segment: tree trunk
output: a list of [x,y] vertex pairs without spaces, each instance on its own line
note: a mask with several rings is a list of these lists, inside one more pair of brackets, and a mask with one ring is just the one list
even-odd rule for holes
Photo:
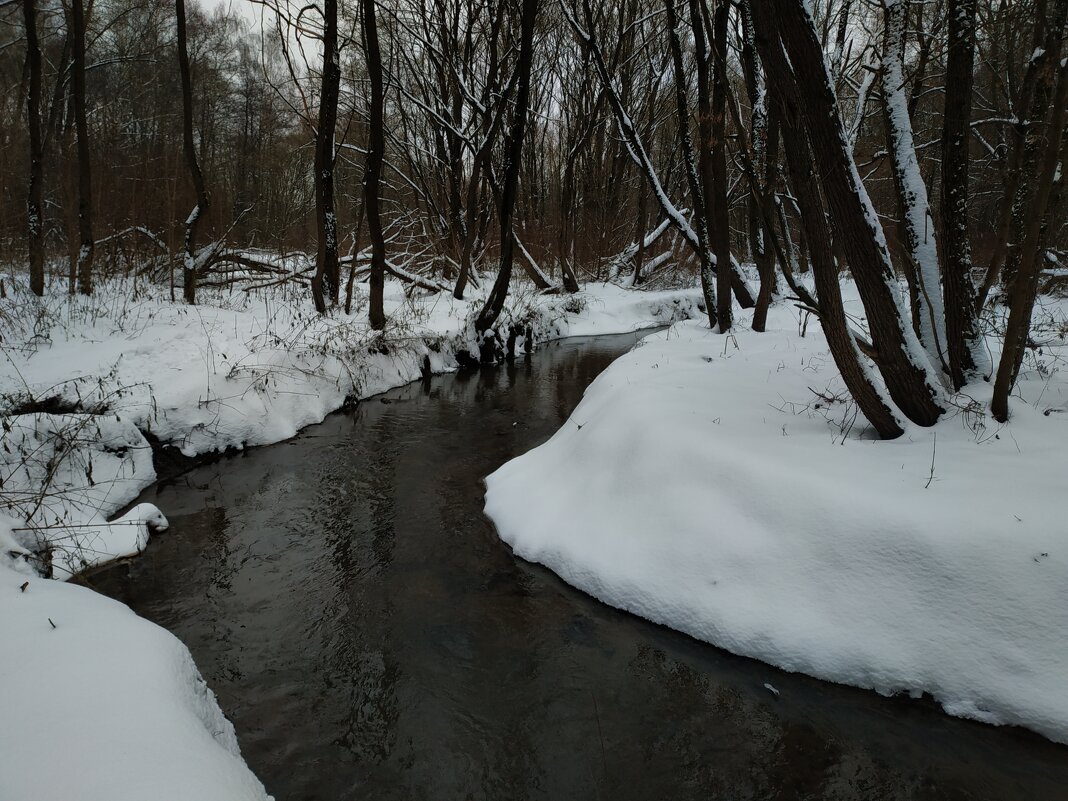
[[372,253],[369,281],[369,322],[372,329],[381,331],[385,326],[384,300],[385,244],[380,211],[380,182],[385,146],[384,123],[384,92],[382,62],[377,28],[375,0],[362,0],[365,45],[368,74],[371,88],[369,130],[369,141],[364,180],[365,207]]
[[1059,164],[1059,152],[1068,113],[1068,60],[1060,65],[1056,94],[1045,132],[1045,151],[1042,156],[1037,182],[1025,212],[1028,222],[1019,251],[1018,266],[1010,300],[1010,310],[1006,329],[1004,346],[994,385],[991,408],[994,416],[1000,423],[1008,420],[1008,397],[1017,378],[1026,346],[1041,268],[1040,256],[1045,217]]
[[177,43],[182,93],[182,103],[183,145],[185,161],[193,183],[196,196],[196,205],[185,222],[185,252],[183,264],[183,293],[185,301],[190,304],[196,304],[197,261],[196,254],[196,232],[199,220],[206,214],[209,202],[203,175],[198,162],[195,148],[193,124],[193,101],[190,65],[187,46],[185,4],[184,0],[176,0]]
[[338,302],[340,277],[339,270],[337,224],[334,193],[335,131],[340,80],[340,69],[338,58],[337,0],[324,0],[323,66],[314,162],[314,178],[318,242],[316,268],[311,284],[314,304],[318,313],[326,313],[328,298],[334,305]]
[[933,219],[930,214],[927,191],[917,160],[906,94],[904,69],[905,29],[908,6],[907,0],[883,0],[885,15],[884,43],[881,75],[883,100],[889,140],[888,144],[906,249],[905,271],[912,295],[914,329],[935,366],[943,364],[946,338],[938,256]]
[[981,361],[979,357],[975,302],[976,292],[973,280],[968,224],[969,190],[969,153],[975,35],[976,0],[948,0],[948,32],[945,101],[942,138],[943,157],[941,166],[942,198],[940,231],[943,253],[943,275],[946,316],[946,347],[950,375],[954,388],[960,390]]
[[[731,260],[731,211],[727,205],[727,144],[726,140],[727,66],[727,25],[731,4],[721,0],[712,23],[711,47],[704,61],[706,73],[709,65],[713,65],[711,104],[707,111],[698,94],[698,103],[702,120],[707,116],[711,186],[706,182],[705,197],[710,220],[708,230],[713,252],[716,253],[716,296],[719,303],[718,314],[721,334],[731,330],[732,319],[731,298],[731,279],[734,269]],[[698,56],[697,85],[701,87],[701,60]],[[704,0],[691,0],[691,8],[700,2],[702,9],[698,14],[705,13]],[[701,20],[694,20],[695,41]]]
[[[773,179],[775,174],[777,151],[772,152],[777,145],[778,133],[777,115],[769,115],[764,77],[760,70],[753,40],[752,10],[749,0],[742,0],[741,11],[743,37],[742,62],[744,76],[751,107],[750,127],[751,161],[749,172],[749,194],[747,212],[750,243],[760,282],[752,324],[753,331],[762,332],[766,329],[767,314],[777,287],[773,254],[774,222],[770,212],[774,196]],[[784,252],[784,271],[789,272],[791,267],[785,260]]]
[[665,0],[667,31],[672,56],[678,125],[684,168],[694,213],[700,263],[700,280],[710,328],[715,328],[718,320],[718,306],[716,292],[714,259],[709,242],[708,223],[704,194],[697,168],[694,146],[690,134],[690,115],[687,97],[687,74],[684,66],[683,52],[678,30],[679,24],[675,8],[675,0]]
[[513,210],[517,193],[530,91],[530,80],[533,57],[534,28],[538,9],[538,0],[523,0],[520,24],[520,47],[517,66],[518,82],[512,121],[505,143],[507,159],[500,203],[501,247],[499,272],[486,302],[476,320],[475,325],[484,362],[490,360],[493,346],[486,334],[495,324],[503,309],[512,274],[514,239],[512,227]]
[[835,241],[847,258],[865,307],[876,361],[893,401],[911,421],[923,426],[935,424],[943,410],[937,402],[939,382],[903,310],[882,227],[852,157],[816,30],[803,0],[755,0],[754,19],[759,37],[773,42],[781,35],[796,80],[794,86],[799,95],[804,119],[833,228]]
[[79,194],[78,213],[80,243],[77,258],[78,291],[84,295],[92,295],[92,271],[94,251],[94,241],[92,225],[91,170],[86,112],[85,63],[85,45],[86,23],[83,0],[72,0],[73,52],[73,88],[78,161],[78,190]]
[[44,292],[43,190],[43,145],[40,108],[41,104],[42,56],[38,37],[36,0],[23,0],[23,9],[26,38],[26,57],[29,83],[27,95],[27,106],[30,152],[29,184],[27,198],[27,233],[31,291],[41,297]]

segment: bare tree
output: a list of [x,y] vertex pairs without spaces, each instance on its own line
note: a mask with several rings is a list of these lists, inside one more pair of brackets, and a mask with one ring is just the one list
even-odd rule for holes
[[883,0],[885,19],[881,77],[882,95],[887,125],[892,168],[906,246],[904,270],[911,292],[914,328],[935,365],[942,365],[945,349],[945,318],[940,281],[940,273],[934,223],[929,207],[927,190],[916,154],[904,69],[905,34],[908,0]]
[[369,284],[369,319],[371,327],[376,330],[384,329],[386,320],[384,310],[385,242],[380,210],[380,185],[385,146],[384,91],[381,53],[378,36],[375,0],[362,0],[364,40],[368,74],[371,89],[369,127],[369,139],[364,184],[365,211],[372,250],[372,257]]
[[26,64],[28,75],[27,108],[30,152],[29,185],[26,204],[27,218],[27,233],[31,291],[40,297],[44,292],[43,166],[44,152],[41,125],[42,57],[37,28],[37,10],[35,0],[22,0],[26,40]]
[[[1061,60],[1059,45],[1047,62],[1040,79],[1048,82],[1056,75],[1056,91],[1051,99],[1049,116],[1044,127],[1035,125],[1028,135],[1043,144],[1035,183],[1027,203],[1027,220],[1021,242],[1013,247],[1015,274],[1009,298],[1009,317],[1006,327],[1004,347],[994,383],[991,410],[996,419],[1003,422],[1008,419],[1008,396],[1017,379],[1026,345],[1039,282],[1040,258],[1043,235],[1047,228],[1046,215],[1060,163],[1060,150],[1068,114],[1068,60]],[[1062,12],[1060,19],[1063,40],[1064,16]]]
[[86,116],[86,89],[85,82],[86,62],[86,23],[83,0],[72,0],[71,10],[73,33],[73,92],[78,162],[78,213],[80,244],[77,256],[77,275],[78,291],[84,295],[92,294],[92,271],[94,251],[94,243],[92,220],[92,185],[88,127]]
[[[761,32],[754,37],[768,74],[771,97],[787,135],[782,138],[792,188],[803,211],[801,221],[806,231],[818,299],[815,306],[832,355],[852,396],[865,416],[883,438],[894,438],[902,434],[903,430],[891,406],[882,395],[865,365],[856,340],[845,315],[837,267],[831,250],[831,236],[811,157],[809,139],[800,106],[801,91],[778,38]],[[762,0],[754,0],[755,6]]]
[[[796,79],[793,87],[776,87],[776,91],[799,91],[802,104],[803,118],[830,216],[834,242],[847,259],[863,301],[872,338],[873,356],[894,402],[909,419],[921,425],[934,425],[943,410],[939,402],[939,383],[901,305],[895,277],[882,226],[853,161],[821,45],[804,0],[757,0],[754,4],[754,20],[760,37],[772,42],[781,39]],[[784,130],[784,140],[795,132]]]
[[183,272],[183,293],[185,301],[190,304],[195,304],[198,266],[196,243],[197,224],[208,211],[209,201],[202,172],[197,157],[194,139],[193,116],[193,95],[191,74],[187,43],[185,0],[175,0],[177,28],[177,46],[181,81],[183,146],[186,166],[192,181],[196,197],[196,204],[186,220],[185,225]]
[[941,233],[946,324],[946,349],[950,376],[955,389],[960,389],[978,365],[977,325],[968,220],[969,202],[969,155],[973,81],[976,0],[947,0],[948,30],[945,101],[942,135],[942,178]]
[[332,304],[337,304],[339,296],[338,226],[334,197],[335,133],[341,74],[338,56],[338,29],[337,0],[323,0],[323,59],[318,121],[315,138],[314,177],[318,242],[316,270],[311,283],[314,305],[321,314],[326,312],[328,297]]
[[534,30],[540,0],[521,0],[519,54],[516,69],[518,76],[515,103],[508,132],[505,139],[506,162],[503,186],[500,196],[499,213],[501,233],[501,250],[499,271],[488,297],[475,322],[476,331],[480,338],[480,348],[483,361],[491,360],[495,348],[487,334],[502,313],[511,278],[514,246],[512,217],[518,186],[530,93],[531,68],[534,54]]

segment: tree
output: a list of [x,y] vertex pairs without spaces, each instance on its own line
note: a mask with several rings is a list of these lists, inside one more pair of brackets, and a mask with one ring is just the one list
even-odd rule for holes
[[372,257],[370,274],[369,319],[371,327],[377,331],[385,327],[384,299],[385,245],[380,208],[380,185],[385,146],[384,94],[382,64],[376,18],[375,0],[362,0],[364,41],[368,74],[371,90],[369,124],[369,140],[364,181],[365,212],[372,249]]
[[[1043,131],[1033,130],[1029,135],[1044,142],[1037,178],[1027,205],[1029,214],[1021,242],[1015,246],[1015,277],[1010,294],[1009,315],[1006,327],[1004,346],[994,385],[991,406],[994,417],[1003,423],[1008,420],[1008,397],[1017,378],[1025,350],[1038,287],[1042,239],[1048,225],[1046,215],[1057,171],[1061,168],[1060,150],[1068,115],[1068,60],[1060,60],[1058,47],[1049,60],[1046,75],[1056,74],[1056,91],[1052,100],[1049,116]],[[1054,64],[1060,65],[1054,74]]]
[[27,217],[27,234],[31,291],[41,297],[44,292],[43,165],[44,151],[42,137],[40,108],[41,104],[42,58],[37,28],[37,10],[35,0],[23,0],[23,10],[26,39],[26,62],[29,81],[27,96],[27,109],[29,136],[29,181],[26,205]]
[[338,227],[334,195],[335,131],[341,73],[338,57],[338,37],[337,0],[323,0],[323,60],[318,122],[315,138],[314,179],[318,244],[315,274],[311,285],[314,303],[318,312],[325,313],[327,296],[334,305],[338,302],[340,278],[338,255]]
[[183,297],[188,304],[195,304],[198,261],[196,246],[196,233],[199,222],[208,211],[209,201],[204,179],[197,157],[194,139],[193,116],[193,91],[186,33],[185,0],[176,0],[177,43],[182,95],[182,125],[183,147],[186,166],[193,184],[197,203],[185,221],[183,272]]
[[86,21],[84,11],[83,0],[72,0],[73,54],[73,88],[78,164],[78,212],[80,245],[77,257],[77,275],[78,291],[84,295],[92,294],[92,269],[95,244],[92,223],[92,185],[88,127],[86,118],[85,55]]
[[[836,97],[825,63],[822,47],[804,0],[758,0],[752,4],[758,36],[770,44],[781,41],[794,74],[793,85],[776,85],[775,92],[799,92],[803,118],[831,222],[834,244],[842,252],[855,279],[866,312],[873,346],[872,355],[894,403],[912,422],[922,425],[933,425],[941,414],[939,383],[901,305],[896,280],[882,226],[852,158]],[[784,140],[799,133],[783,128]],[[820,212],[802,209],[802,214]]]
[[914,328],[935,366],[943,364],[946,344],[945,316],[940,283],[940,270],[933,218],[929,208],[927,190],[916,155],[904,70],[905,31],[908,6],[907,0],[883,0],[885,18],[881,76],[882,94],[887,125],[891,160],[906,249],[904,270],[911,293]]
[[514,247],[513,223],[512,218],[518,186],[530,93],[531,67],[533,60],[535,24],[540,0],[521,0],[519,54],[516,69],[518,75],[515,103],[508,132],[505,139],[507,158],[499,204],[501,254],[498,274],[485,303],[475,322],[475,328],[480,340],[480,348],[483,361],[490,361],[495,348],[488,333],[497,321],[503,309],[511,279]]
[[805,127],[800,106],[801,91],[788,63],[780,41],[774,37],[757,34],[756,42],[767,70],[772,101],[788,135],[782,138],[792,189],[803,212],[801,218],[810,247],[810,256],[818,299],[815,306],[832,355],[846,385],[861,411],[883,438],[894,438],[902,434],[903,430],[891,405],[882,395],[865,365],[856,340],[845,315],[837,266],[831,248],[831,236],[812,161],[809,136]]
[[943,275],[946,324],[946,349],[950,376],[955,389],[961,389],[980,362],[977,353],[976,289],[973,282],[968,220],[969,202],[969,154],[973,82],[976,0],[947,0],[948,31],[945,100],[942,134],[942,162],[941,166],[942,196],[940,233],[943,251]]

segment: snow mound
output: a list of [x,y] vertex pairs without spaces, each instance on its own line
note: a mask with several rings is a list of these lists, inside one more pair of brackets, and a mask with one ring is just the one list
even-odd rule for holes
[[885,693],[930,693],[951,714],[998,724],[1021,724],[1054,740],[1068,743],[1068,637],[1068,539],[1064,525],[1068,419],[1041,410],[1063,406],[1068,395],[1065,377],[1037,371],[1023,376],[1010,425],[1001,428],[986,413],[988,396],[955,398],[959,408],[934,429],[911,428],[897,441],[879,442],[850,405],[819,328],[800,338],[796,329],[717,336],[695,323],[681,323],[642,342],[595,380],[569,421],[545,444],[503,466],[487,479],[486,511],[517,556],[546,565],[576,587],[610,604],[731,651],[793,671]]
[[[0,730],[0,798],[78,799],[82,801],[241,801],[267,798],[265,790],[241,759],[235,734],[197,670],[187,648],[167,631],[133,614],[129,608],[81,586],[32,577],[13,569],[7,549],[0,555],[0,702],[4,723]],[[9,522],[0,523],[0,544],[11,545]]]
[[5,512],[18,517],[23,525],[15,527],[14,537],[20,545],[49,552],[54,577],[63,578],[115,559],[140,553],[146,546],[150,533],[167,529],[167,519],[152,504],[140,504],[119,519],[109,522],[107,518],[132,500],[156,479],[150,445],[135,425],[120,415],[30,413],[3,418],[4,433],[0,443],[0,496]]

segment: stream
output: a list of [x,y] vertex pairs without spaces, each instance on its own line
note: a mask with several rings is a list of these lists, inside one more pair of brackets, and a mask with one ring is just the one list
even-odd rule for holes
[[245,759],[278,801],[359,799],[460,800],[675,799],[1000,799],[1018,801],[1068,799],[1068,750],[1032,734],[947,717],[932,701],[889,698],[780,671],[612,609],[569,587],[547,570],[515,559],[483,515],[483,476],[545,440],[567,419],[588,384],[640,335],[556,341],[511,366],[434,378],[367,400],[284,443],[221,459],[147,491],[141,499],[157,504],[170,519],[171,530],[152,539],[144,556],[91,576],[92,585],[182,638],[237,732]]

